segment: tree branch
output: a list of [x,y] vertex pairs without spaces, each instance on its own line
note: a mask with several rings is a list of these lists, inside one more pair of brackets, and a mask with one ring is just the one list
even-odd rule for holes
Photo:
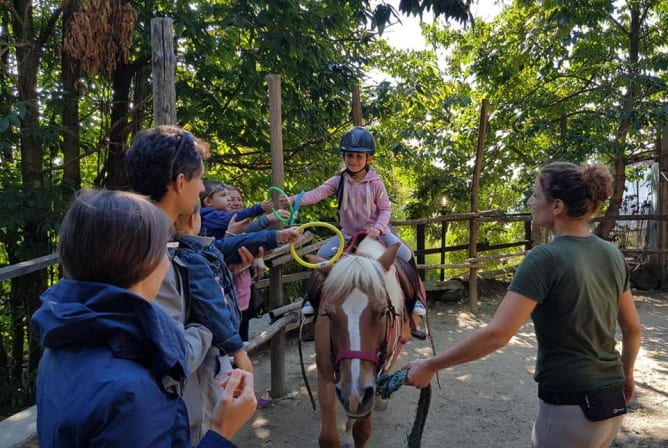
[[68,3],[66,0],[60,7],[55,10],[49,18],[45,27],[41,31],[37,39],[36,44],[36,48],[42,48],[51,35],[62,13],[64,5]]

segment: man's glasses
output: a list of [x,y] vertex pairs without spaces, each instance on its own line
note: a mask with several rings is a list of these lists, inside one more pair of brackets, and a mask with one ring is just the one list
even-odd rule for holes
[[175,172],[175,166],[179,156],[183,148],[185,147],[186,143],[191,143],[194,147],[195,141],[192,135],[188,131],[184,131],[180,138],[179,144],[177,146],[171,161],[169,173],[170,173],[170,182],[175,180],[178,173]]

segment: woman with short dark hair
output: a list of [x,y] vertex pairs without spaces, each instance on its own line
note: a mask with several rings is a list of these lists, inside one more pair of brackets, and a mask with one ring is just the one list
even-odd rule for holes
[[[167,254],[167,244],[171,236],[171,225],[165,213],[144,197],[131,193],[101,190],[82,190],[65,215],[60,231],[59,253],[65,276],[41,296],[42,306],[31,318],[45,350],[40,362],[37,383],[37,428],[40,447],[80,447],[103,446],[134,447],[190,447],[190,440],[186,408],[180,394],[186,374],[186,351],[183,333],[165,313],[151,303],[161,285],[170,263]],[[255,400],[252,375],[234,370],[223,383],[223,397],[210,432],[203,438],[200,447],[233,447],[228,440],[255,411]]]

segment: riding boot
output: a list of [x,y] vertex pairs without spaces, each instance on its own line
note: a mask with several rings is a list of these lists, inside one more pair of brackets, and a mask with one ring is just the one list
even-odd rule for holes
[[423,330],[419,329],[417,325],[413,316],[412,315],[410,319],[409,320],[411,328],[411,335],[416,338],[421,340],[425,340],[427,337],[427,333]]
[[[427,336],[426,332],[418,327],[418,323],[415,321],[421,319],[421,315],[417,315],[413,312],[416,304],[418,301],[422,302],[422,309],[424,312],[424,306],[426,303],[426,297],[421,297],[420,291],[417,291],[414,297],[408,299],[408,303],[409,311],[411,316],[410,320],[411,328],[411,332],[412,336],[418,339],[425,340]],[[414,271],[415,278],[416,278],[418,283],[421,281],[415,260],[412,256],[408,262],[408,263]]]
[[[410,282],[416,286],[419,281],[419,277],[415,261],[412,256],[408,261],[401,260],[402,263],[407,263],[412,271],[410,272],[407,271],[408,267],[404,267],[405,270],[410,279]],[[411,297],[407,297],[406,301],[406,305],[408,313],[412,314],[415,304],[418,299],[418,294],[415,294]],[[416,287],[414,286],[414,291]]]
[[[314,270],[303,287],[302,292],[304,299],[304,303],[308,302],[313,310],[312,319],[313,328],[314,328],[318,315],[322,285],[324,281],[324,275],[316,270]],[[314,336],[312,332],[310,333],[304,333],[301,338],[303,342],[314,341]]]

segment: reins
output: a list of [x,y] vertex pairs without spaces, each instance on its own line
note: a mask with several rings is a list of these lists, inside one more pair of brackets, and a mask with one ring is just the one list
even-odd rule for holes
[[303,358],[302,341],[303,330],[303,326],[306,320],[306,316],[302,314],[301,316],[299,329],[298,342],[298,348],[302,377],[304,381],[312,406],[313,410],[316,411],[317,409],[315,401],[308,379],[306,372]]

